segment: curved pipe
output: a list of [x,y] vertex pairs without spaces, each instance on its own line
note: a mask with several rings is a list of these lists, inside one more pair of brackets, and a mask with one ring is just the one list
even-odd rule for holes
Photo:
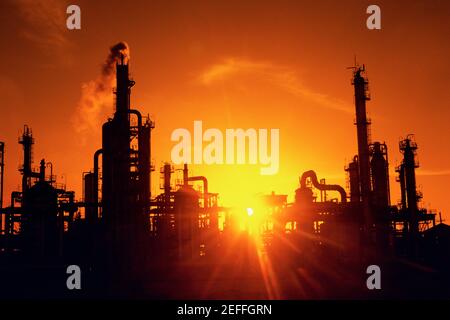
[[307,178],[310,178],[314,187],[320,190],[331,191],[336,191],[340,193],[341,198],[341,202],[345,202],[347,201],[347,197],[345,189],[339,185],[332,185],[322,184],[318,181],[316,173],[312,170],[303,173],[300,179],[300,185],[302,188],[306,188],[306,182]]
[[131,114],[132,114],[136,115],[138,119],[138,133],[142,132],[141,131],[142,125],[142,117],[141,113],[137,110],[133,109],[131,109],[127,111]]
[[208,186],[208,182],[206,177],[202,176],[191,176],[193,177],[188,177],[188,181],[202,181],[203,183],[203,189],[205,205],[205,208],[208,208],[209,206]]

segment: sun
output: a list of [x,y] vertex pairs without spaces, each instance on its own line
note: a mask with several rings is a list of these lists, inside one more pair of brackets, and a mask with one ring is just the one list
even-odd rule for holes
[[254,213],[253,208],[249,208],[251,207],[247,208],[246,209],[247,214],[250,218],[251,215],[252,217]]

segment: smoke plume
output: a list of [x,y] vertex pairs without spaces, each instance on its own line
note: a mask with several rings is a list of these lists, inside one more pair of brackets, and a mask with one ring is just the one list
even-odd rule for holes
[[120,60],[122,54],[124,57],[125,62],[129,60],[129,48],[126,42],[120,42],[110,48],[110,52],[103,66],[102,70],[102,74],[106,76],[108,76],[114,73],[115,69],[114,67],[116,62]]
[[82,84],[81,89],[81,96],[74,115],[72,121],[74,128],[78,134],[82,145],[84,145],[89,137],[100,131],[101,124],[113,110],[112,102],[113,104],[112,94],[115,81],[115,66],[116,62],[120,61],[122,54],[126,62],[130,57],[128,45],[124,42],[120,42],[110,48],[110,52],[102,66],[100,75],[96,79]]

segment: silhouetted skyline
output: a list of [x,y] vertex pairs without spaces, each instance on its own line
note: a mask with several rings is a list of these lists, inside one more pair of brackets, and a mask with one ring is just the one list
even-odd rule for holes
[[[5,64],[0,78],[5,107],[0,112],[1,137],[6,143],[5,195],[16,188],[20,178],[16,166],[21,156],[16,141],[24,122],[32,127],[39,142],[35,152],[35,163],[44,156],[54,163],[55,172],[80,196],[81,192],[81,172],[92,167],[90,156],[100,143],[99,130],[77,131],[73,123],[82,94],[81,87],[100,77],[106,47],[123,39],[131,45],[132,62],[130,68],[133,76],[140,79],[131,103],[153,116],[157,127],[153,134],[153,155],[156,166],[170,159],[170,134],[175,128],[190,127],[194,120],[201,119],[210,127],[224,128],[251,127],[280,128],[280,173],[275,177],[261,177],[256,166],[193,166],[192,171],[207,175],[225,205],[245,205],[246,196],[274,191],[291,195],[297,183],[295,178],[303,171],[314,168],[331,183],[346,184],[342,169],[355,150],[354,129],[349,123],[353,120],[353,97],[348,87],[351,75],[344,69],[352,65],[354,55],[366,64],[371,83],[370,115],[377,125],[373,128],[372,138],[385,140],[390,148],[391,170],[402,158],[396,149],[400,137],[414,132],[421,148],[418,184],[426,195],[424,204],[443,213],[446,220],[450,209],[443,186],[450,175],[450,151],[441,144],[449,136],[445,121],[448,117],[449,46],[447,41],[449,4],[437,1],[417,1],[381,2],[383,27],[378,32],[365,29],[365,4],[357,1],[342,3],[322,1],[313,4],[288,1],[274,3],[257,1],[222,3],[199,2],[195,4],[133,1],[125,4],[118,1],[79,2],[83,16],[81,31],[69,31],[64,28],[66,3],[62,1],[24,2],[6,1],[1,4],[2,38],[6,44],[0,55]],[[98,126],[113,112],[110,96],[93,123]],[[391,178],[393,202],[399,201],[399,190]],[[227,178],[234,175],[243,177],[240,185]],[[155,193],[159,187],[156,176],[151,190]]]

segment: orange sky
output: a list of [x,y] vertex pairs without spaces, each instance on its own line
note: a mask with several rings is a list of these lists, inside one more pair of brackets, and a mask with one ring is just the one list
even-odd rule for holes
[[[100,125],[112,111],[112,96],[93,123],[96,127],[79,132],[74,126],[82,86],[97,78],[110,46],[120,41],[127,41],[131,48],[131,71],[136,84],[132,92],[132,106],[151,115],[156,122],[152,143],[153,156],[158,167],[164,160],[170,160],[170,133],[177,128],[184,127],[192,130],[193,120],[203,120],[204,128],[280,128],[280,170],[276,176],[260,176],[259,166],[237,165],[191,166],[192,173],[209,177],[211,191],[219,193],[224,205],[244,205],[250,195],[274,191],[292,196],[302,172],[311,169],[331,183],[345,184],[344,166],[356,152],[356,129],[353,123],[353,89],[350,84],[351,72],[345,68],[352,65],[354,55],[367,66],[372,96],[367,108],[373,121],[372,138],[388,143],[391,169],[401,161],[398,145],[399,138],[414,132],[419,146],[418,182],[424,194],[424,204],[429,208],[438,209],[450,220],[450,207],[446,186],[450,181],[450,150],[446,143],[450,138],[447,122],[450,116],[450,91],[449,34],[450,3],[446,1],[376,1],[382,11],[382,30],[370,32],[365,26],[367,1],[193,1],[77,1],[82,13],[81,31],[70,31],[65,28],[65,9],[69,3],[62,1],[10,1],[0,2],[0,32],[2,40],[0,82],[0,140],[6,141],[6,195],[20,184],[18,169],[22,154],[16,140],[24,123],[31,126],[37,142],[34,153],[35,166],[42,157],[54,164],[55,171],[81,198],[81,173],[92,168],[92,154],[101,146]],[[391,176],[392,200],[398,200],[398,185]],[[153,192],[159,192],[159,173],[153,173]]]

